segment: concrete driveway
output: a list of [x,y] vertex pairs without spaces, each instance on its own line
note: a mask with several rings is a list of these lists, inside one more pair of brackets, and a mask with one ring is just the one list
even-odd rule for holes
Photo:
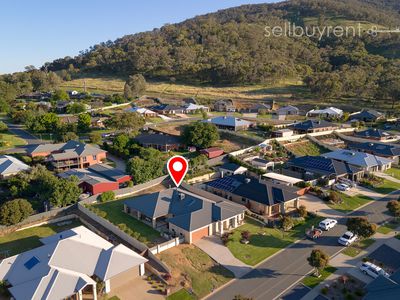
[[318,213],[319,216],[333,218],[343,217],[345,214],[339,211],[335,210],[331,208],[326,204],[325,204],[323,200],[315,196],[310,194],[306,194],[306,195],[300,197],[300,203],[301,205],[305,205],[308,211],[311,212]]
[[361,186],[356,186],[347,191],[343,192],[344,193],[350,196],[361,195],[363,195],[371,198],[376,200],[381,198],[385,196],[385,195],[371,190]]
[[252,267],[242,262],[233,256],[229,249],[223,245],[220,238],[215,236],[206,237],[195,242],[194,244],[206,253],[215,260],[215,261],[234,273],[235,277],[239,278],[247,273],[252,270]]

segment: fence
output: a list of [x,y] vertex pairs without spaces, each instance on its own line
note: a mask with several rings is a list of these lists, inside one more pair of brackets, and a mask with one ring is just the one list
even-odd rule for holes
[[155,255],[160,253],[166,250],[174,247],[179,245],[179,244],[184,242],[184,239],[180,239],[177,237],[173,239],[163,243],[157,245],[149,249],[150,252]]
[[190,184],[195,183],[199,183],[213,179],[219,178],[220,176],[220,172],[213,172],[192,178],[186,181]]
[[144,244],[132,237],[107,220],[102,218],[91,211],[82,205],[83,204],[78,203],[78,210],[94,221],[96,222],[114,234],[128,243],[135,248],[142,252],[148,249],[148,247]]

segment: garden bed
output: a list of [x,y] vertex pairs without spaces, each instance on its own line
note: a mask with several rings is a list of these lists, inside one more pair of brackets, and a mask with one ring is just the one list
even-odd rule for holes
[[342,276],[337,279],[331,284],[326,286],[321,289],[321,294],[325,297],[329,299],[353,299],[355,300],[362,299],[365,294],[364,288],[365,284],[359,280],[347,274]]

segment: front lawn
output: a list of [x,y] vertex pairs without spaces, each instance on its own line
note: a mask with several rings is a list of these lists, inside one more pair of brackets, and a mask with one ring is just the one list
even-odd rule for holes
[[324,148],[309,140],[304,140],[298,142],[288,143],[284,145],[285,148],[296,156],[304,156],[308,155],[313,156],[318,156],[329,151],[325,148]]
[[[234,256],[243,262],[249,265],[255,265],[280,250],[286,247],[295,241],[305,236],[305,230],[313,225],[316,225],[323,219],[319,217],[314,217],[296,225],[293,229],[287,232],[278,229],[262,227],[260,223],[250,218],[245,219],[246,223],[233,231],[233,233],[229,236],[229,240],[227,246]],[[248,231],[251,233],[250,243],[246,245],[241,243],[241,232]]]
[[78,226],[83,225],[77,220],[72,220],[71,224],[66,224],[59,226],[56,224],[51,224],[34,227],[19,231],[16,231],[4,236],[0,237],[0,256],[6,255],[10,256],[14,255],[33,249],[42,245],[39,239],[45,237],[49,236],[62,231]]
[[384,234],[388,234],[389,233],[395,229],[400,226],[400,223],[394,222],[389,222],[391,223],[387,223],[379,227],[378,226],[377,232]]
[[302,283],[306,286],[312,289],[318,285],[328,277],[335,272],[336,272],[337,268],[331,266],[327,266],[325,269],[320,272],[320,276],[321,275],[319,278],[315,276],[311,275],[308,276],[303,279]]
[[182,289],[170,295],[165,299],[169,300],[191,300],[195,299],[186,289]]
[[[177,294],[173,294],[167,298],[170,299],[199,299],[204,297],[211,292],[234,278],[233,273],[217,263],[203,251],[193,245],[180,244],[180,246],[174,247],[162,252],[158,256],[167,266],[171,268],[171,273],[172,277],[169,281],[169,284],[174,288],[180,289],[183,287],[192,289],[194,295],[190,298],[188,298],[187,292],[180,290]],[[183,294],[186,298],[180,298]]]
[[140,221],[129,215],[123,211],[123,203],[128,199],[123,199],[94,205],[92,206],[106,213],[105,219],[116,225],[124,224],[130,229],[134,232],[139,233],[142,241],[150,247],[154,245],[156,241],[160,239],[160,233],[154,229],[150,226]]
[[378,193],[385,194],[387,194],[395,191],[400,190],[400,183],[394,182],[386,179],[382,179],[379,183],[374,184],[370,184],[366,185],[366,187]]
[[384,173],[388,174],[388,175],[400,180],[400,170],[399,168],[395,168],[393,167],[389,169],[384,172]]
[[329,202],[327,205],[333,209],[340,211],[344,213],[348,213],[364,205],[373,200],[373,199],[367,196],[361,195],[349,196],[343,193],[339,193],[340,196],[343,201],[339,204],[334,204]]
[[10,132],[0,132],[0,150],[4,150],[13,148],[25,145],[28,143],[26,141],[13,134]]
[[369,239],[365,239],[358,241],[357,241],[343,250],[342,253],[351,257],[354,257],[361,253],[361,251],[365,250],[367,248],[372,245],[375,241],[375,240],[371,238]]

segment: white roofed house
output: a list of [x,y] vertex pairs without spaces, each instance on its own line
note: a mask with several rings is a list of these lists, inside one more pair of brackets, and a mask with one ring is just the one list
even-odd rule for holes
[[308,117],[312,117],[331,118],[338,118],[342,117],[343,113],[344,112],[340,109],[333,107],[327,107],[329,108],[321,109],[314,109],[307,112],[306,116]]
[[97,299],[96,285],[98,281],[104,282],[105,288],[104,292],[108,293],[113,292],[123,285],[128,284],[134,284],[133,280],[138,277],[144,275],[144,264],[148,260],[121,244],[115,246],[83,226],[75,228],[41,239],[42,246],[2,260],[0,264],[0,280],[5,281],[12,296],[16,300],[21,300],[88,299]]
[[130,112],[135,112],[143,116],[144,117],[156,117],[158,114],[155,112],[151,110],[146,108],[136,107],[132,107],[128,109],[125,111]]
[[208,112],[210,111],[209,107],[201,105],[190,103],[188,105],[184,106],[184,113],[189,114],[194,114],[201,111]]
[[22,171],[25,171],[30,170],[30,167],[21,161],[14,157],[7,155],[0,155],[0,179],[3,179],[17,174]]

